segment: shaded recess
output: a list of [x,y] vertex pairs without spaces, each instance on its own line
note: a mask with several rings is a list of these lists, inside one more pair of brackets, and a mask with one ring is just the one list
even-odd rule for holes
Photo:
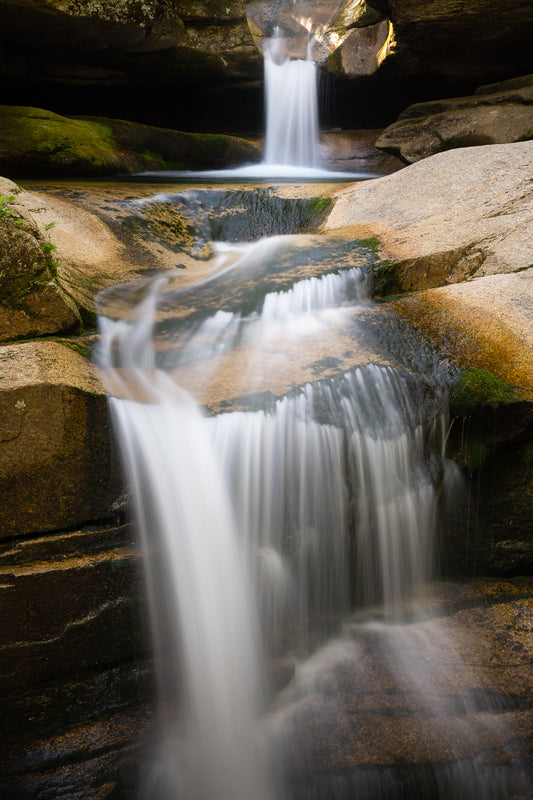
[[410,102],[470,93],[482,83],[508,79],[533,71],[530,42],[533,28],[533,10],[528,0],[478,0],[460,4],[446,0],[428,3],[401,0],[317,0],[313,3],[214,1],[153,0],[145,3],[61,3],[50,0],[11,0],[0,5],[0,65],[2,70],[4,103],[42,106],[63,114],[91,114],[118,117],[185,130],[255,133],[263,129],[263,91],[261,37],[271,35],[275,24],[281,26],[283,33],[301,41],[311,30],[317,41],[315,57],[322,65],[323,126],[362,127],[385,126]]

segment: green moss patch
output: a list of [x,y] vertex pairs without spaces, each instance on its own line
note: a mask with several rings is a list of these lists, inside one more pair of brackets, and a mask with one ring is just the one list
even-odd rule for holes
[[121,156],[109,128],[101,124],[80,120],[72,120],[38,108],[0,106],[0,124],[2,131],[0,142],[0,164],[17,164],[21,173],[28,171],[56,173],[62,171],[92,173],[116,172],[121,163]]
[[390,300],[402,296],[406,293],[403,286],[401,271],[398,263],[386,259],[382,259],[377,262],[373,275],[374,296],[383,300]]
[[257,148],[244,140],[226,135],[184,133],[120,120],[87,117],[67,118],[43,109],[19,106],[0,106],[0,173],[15,177],[34,176],[92,176],[166,169],[208,169],[234,165],[259,159]]
[[460,373],[450,388],[450,412],[453,417],[466,417],[483,407],[496,408],[501,405],[515,402],[518,398],[515,388],[509,384],[501,380],[486,370],[471,368]]

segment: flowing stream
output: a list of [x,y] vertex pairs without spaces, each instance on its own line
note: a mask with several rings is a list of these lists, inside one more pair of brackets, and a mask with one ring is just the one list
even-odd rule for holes
[[[227,241],[222,220],[209,274],[184,288],[163,276],[100,297],[101,346],[97,357],[109,383],[110,401],[143,550],[161,709],[161,730],[156,754],[147,769],[141,792],[143,800],[269,800],[273,798],[472,798],[500,800],[527,788],[527,776],[519,767],[510,771],[486,765],[477,754],[510,738],[504,720],[494,721],[494,708],[474,674],[458,692],[456,675],[467,672],[454,632],[424,610],[427,586],[433,578],[435,544],[443,501],[459,480],[455,469],[444,457],[446,419],[444,383],[439,371],[407,369],[383,342],[383,326],[371,300],[373,255],[356,242],[303,234],[276,233],[263,239],[259,214],[256,241]],[[296,133],[289,144],[279,144],[280,119],[270,126],[274,143],[266,158],[294,162],[291,147],[308,151]],[[396,769],[411,761],[421,769],[418,787],[407,789]],[[183,193],[174,202],[199,204],[199,194]],[[266,69],[279,68],[275,52]],[[310,157],[314,164],[315,142],[310,137]]]

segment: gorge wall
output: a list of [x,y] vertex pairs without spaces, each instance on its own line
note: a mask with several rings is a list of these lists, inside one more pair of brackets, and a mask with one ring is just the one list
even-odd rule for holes
[[63,114],[98,114],[188,130],[256,133],[262,129],[263,105],[261,39],[280,23],[284,34],[300,43],[310,29],[316,39],[315,56],[322,66],[323,125],[350,128],[379,127],[390,123],[406,105],[418,101],[473,92],[480,84],[509,79],[533,71],[530,43],[533,30],[533,10],[528,0],[438,0],[307,0],[245,3],[240,0],[156,0],[111,2],[107,0],[11,0],[0,4],[0,65],[2,70],[4,103],[44,107]]

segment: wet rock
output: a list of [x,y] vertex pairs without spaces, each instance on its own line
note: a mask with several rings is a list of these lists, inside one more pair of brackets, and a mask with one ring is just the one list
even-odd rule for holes
[[[330,643],[297,667],[293,680],[280,692],[266,726],[294,796],[352,798],[359,793],[395,800],[409,797],[434,797],[438,791],[465,800],[471,796],[472,786],[496,786],[501,797],[526,797],[532,778],[531,742],[531,579],[507,581],[481,580],[464,584],[451,583],[440,586],[422,602],[427,612],[420,618],[417,604],[405,609],[405,618],[391,622],[384,618],[356,619],[347,625],[344,636]],[[143,760],[148,754],[154,727],[153,707],[143,704],[127,707],[48,737],[29,738],[4,750],[5,768],[0,783],[3,796],[32,798],[64,795],[76,797],[78,792],[127,800],[136,796]]]
[[481,582],[462,586],[453,583],[423,601],[427,612],[418,618],[416,612],[400,621],[361,618],[348,627],[344,638],[331,642],[297,669],[295,680],[281,695],[274,718],[274,730],[280,730],[279,746],[297,795],[351,797],[363,792],[373,797],[402,798],[407,784],[410,797],[436,797],[432,785],[436,773],[439,790],[451,797],[469,798],[473,786],[484,786],[486,781],[498,781],[503,798],[525,790],[531,777],[531,676],[530,672],[531,582],[524,579],[506,583]]
[[420,292],[394,300],[391,305],[398,314],[432,341],[437,350],[445,354],[450,361],[463,369],[474,367],[488,371],[520,390],[523,397],[531,398],[533,393],[533,275],[530,269],[514,275],[496,275],[465,283]]
[[146,705],[128,707],[86,723],[70,727],[57,735],[46,738],[28,740],[4,752],[4,767],[0,781],[0,790],[4,798],[51,798],[62,796],[70,798],[92,797],[101,800],[134,800],[138,795],[143,759],[149,750],[149,742],[155,727],[153,707]]
[[[141,579],[139,556],[131,525],[121,524],[105,526],[86,526],[77,530],[2,542],[0,547],[0,635],[3,643],[0,656],[0,676],[5,690],[0,701],[0,737],[3,745],[67,728],[153,696],[154,686],[151,664],[146,655],[150,650],[146,628],[144,588]],[[30,746],[24,754],[24,745],[9,766],[16,773],[16,760],[28,756],[27,771],[36,769]],[[61,755],[64,764],[72,754],[68,749]],[[96,747],[105,750],[104,742],[94,742]]]
[[59,279],[90,324],[95,324],[95,298],[99,292],[119,284],[152,277],[157,272],[168,271],[170,276],[182,285],[186,285],[207,274],[212,265],[212,239],[247,240],[257,231],[256,221],[259,216],[263,219],[263,234],[286,233],[294,229],[305,230],[320,220],[320,215],[330,203],[328,186],[312,187],[312,192],[285,186],[267,189],[240,188],[229,197],[225,189],[197,190],[172,184],[126,183],[90,184],[75,181],[67,185],[33,185],[16,196],[28,215],[41,226],[54,222],[49,239],[57,246]]
[[533,475],[532,464],[533,442],[533,403],[517,402],[496,408],[487,407],[477,410],[467,417],[456,418],[451,427],[448,445],[450,456],[462,467],[465,478],[460,506],[462,513],[453,516],[445,528],[441,544],[442,566],[448,575],[485,574],[504,576],[533,575]]
[[322,158],[330,169],[352,172],[361,172],[365,174],[383,175],[391,173],[403,168],[405,164],[399,159],[385,153],[376,148],[375,143],[381,132],[377,130],[343,131],[322,133],[320,138]]
[[526,76],[521,79],[483,87],[474,95],[412,105],[402,112],[397,122],[385,129],[376,142],[376,146],[410,163],[448,149],[479,145],[517,142],[533,138],[533,76]]
[[87,358],[75,350],[80,345],[55,342],[34,342],[3,346],[0,352],[1,378],[0,399],[2,423],[0,427],[0,486],[3,498],[0,526],[0,538],[21,536],[38,531],[49,531],[111,516],[110,507],[121,491],[121,480],[113,449],[104,389]]
[[[2,551],[1,581],[2,633],[3,645],[0,664],[3,685],[10,694],[9,702],[13,703],[13,692],[42,691],[41,704],[46,691],[37,689],[60,681],[71,682],[74,676],[138,657],[146,651],[146,632],[140,623],[142,602],[139,590],[138,555],[132,545],[123,545],[124,535],[120,530],[109,530],[107,547],[94,548],[92,530],[77,534],[76,551],[67,552],[74,534],[51,536],[51,551],[64,544],[67,549],[56,556],[47,553],[39,558],[28,557],[23,563],[10,563],[11,551]],[[61,703],[51,714],[60,714]]]

